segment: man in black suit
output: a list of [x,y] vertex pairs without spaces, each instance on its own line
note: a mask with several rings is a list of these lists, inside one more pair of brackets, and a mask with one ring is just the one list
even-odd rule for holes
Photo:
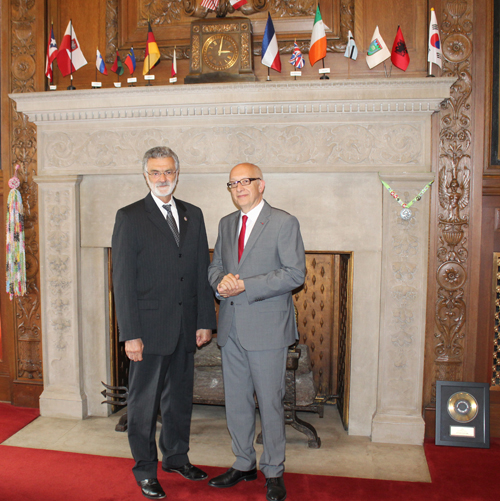
[[190,480],[201,480],[207,477],[206,473],[190,463],[188,457],[192,403],[195,349],[210,341],[216,325],[213,295],[207,277],[209,254],[203,215],[199,208],[171,197],[179,174],[179,161],[177,155],[167,147],[155,147],[146,152],[143,159],[144,176],[151,191],[145,198],[119,210],[117,214],[112,238],[113,280],[116,311],[121,341],[125,341],[125,351],[130,360],[128,410],[128,437],[135,463],[133,472],[144,496],[150,499],[162,499],[166,495],[157,479],[156,419],[160,408],[162,419],[159,446],[163,456],[162,470],[178,473]]

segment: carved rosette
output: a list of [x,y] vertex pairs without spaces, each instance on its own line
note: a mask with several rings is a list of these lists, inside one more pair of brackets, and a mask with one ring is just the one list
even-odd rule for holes
[[[10,167],[18,163],[21,167],[18,172],[21,183],[20,189],[24,207],[27,290],[26,296],[14,299],[16,352],[17,360],[16,377],[20,380],[24,379],[42,381],[42,375],[40,298],[39,283],[38,214],[38,200],[37,187],[33,180],[37,170],[37,147],[36,128],[33,123],[29,123],[26,116],[16,111],[14,103],[12,103],[10,117],[12,134],[11,139]],[[16,93],[35,92],[34,78],[36,66],[35,0],[18,0],[11,2],[11,59],[10,92]]]
[[470,153],[472,140],[471,133],[470,98],[472,90],[471,72],[473,0],[452,0],[444,3],[442,12],[441,31],[443,54],[443,75],[457,77],[457,81],[452,87],[451,98],[442,106],[439,154],[439,192],[437,268],[436,278],[437,284],[437,301],[435,306],[434,367],[430,403],[435,404],[435,384],[436,380],[459,381],[463,378],[465,330],[467,315],[466,299],[468,286],[468,233],[470,190]]

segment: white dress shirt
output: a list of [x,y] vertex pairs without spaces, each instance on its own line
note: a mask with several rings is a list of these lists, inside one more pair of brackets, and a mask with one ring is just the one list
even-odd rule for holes
[[245,247],[247,242],[253,228],[257,220],[264,205],[264,200],[262,199],[260,203],[255,207],[245,214],[240,210],[240,215],[238,229],[238,235],[240,234],[242,223],[242,216],[244,215],[249,216],[246,223],[246,227],[244,243]]
[[172,196],[170,200],[170,201],[166,203],[164,202],[151,192],[154,201],[155,201],[165,218],[166,219],[168,214],[167,210],[163,208],[163,205],[170,205],[171,207],[172,214],[176,223],[178,231],[179,229],[179,218],[177,209],[174,198]]

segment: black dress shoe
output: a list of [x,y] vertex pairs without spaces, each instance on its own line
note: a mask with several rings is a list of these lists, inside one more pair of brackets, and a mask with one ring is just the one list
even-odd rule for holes
[[210,486],[221,488],[231,487],[235,485],[239,482],[243,480],[247,481],[251,481],[257,479],[257,472],[256,468],[248,471],[241,471],[233,468],[229,468],[225,473],[213,478],[208,482]]
[[162,469],[167,472],[174,472],[178,473],[188,480],[192,480],[197,481],[206,479],[208,475],[204,471],[188,462],[184,465],[180,467],[173,467],[167,468],[162,466]]
[[267,488],[267,492],[266,497],[267,501],[284,501],[287,496],[285,485],[282,477],[278,477],[276,478],[268,478],[266,484]]
[[151,499],[162,499],[166,497],[166,495],[164,491],[156,478],[149,479],[145,479],[141,481],[136,481],[141,488],[142,493],[146,498]]

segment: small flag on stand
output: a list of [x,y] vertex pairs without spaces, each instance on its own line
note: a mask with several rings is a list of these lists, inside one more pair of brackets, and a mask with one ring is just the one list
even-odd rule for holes
[[405,42],[402,32],[399,26],[398,27],[397,34],[394,41],[391,54],[391,61],[393,65],[402,70],[406,71],[410,61],[410,59]]
[[24,221],[24,209],[21,195],[18,189],[20,185],[20,181],[16,174],[20,166],[16,164],[14,176],[8,182],[10,189],[7,203],[6,266],[6,292],[8,292],[11,302],[14,296],[23,296],[26,292],[26,275],[25,252]]
[[96,50],[96,67],[99,72],[104,75],[107,75],[107,69],[104,62],[102,57],[101,54],[97,48]]
[[46,64],[45,74],[52,84],[53,78],[53,63],[56,58],[58,53],[57,44],[54,36],[53,29],[53,25],[51,25],[50,37],[48,43],[47,49]]
[[66,76],[75,72],[83,66],[87,64],[87,61],[84,56],[75,33],[73,29],[71,19],[68,25],[57,55],[57,62],[63,76]]
[[299,47],[295,41],[294,43],[294,47],[292,55],[289,61],[296,69],[300,69],[304,67],[305,63],[305,61]]
[[[262,43],[262,48],[261,63],[266,66],[275,70],[281,73],[281,63],[277,39],[270,13],[268,13],[268,17]],[[268,80],[269,78],[269,69],[268,71]]]
[[389,49],[380,35],[378,25],[374,32],[371,43],[367,52],[366,61],[370,69],[374,67],[383,62],[391,56]]
[[202,0],[201,6],[214,11],[217,10],[218,4],[219,4],[219,0]]
[[234,9],[238,9],[239,8],[247,3],[247,0],[230,0],[230,2],[232,6]]
[[358,51],[356,43],[350,30],[349,29],[348,36],[348,41],[346,49],[344,55],[346,57],[355,60],[357,59]]
[[143,75],[148,74],[151,69],[160,61],[160,52],[157,44],[149,20],[148,22],[148,32],[147,41],[144,60],[143,71]]
[[111,65],[111,70],[119,76],[121,76],[124,72],[124,68],[119,56],[119,52],[117,50],[115,60],[112,66]]
[[437,20],[435,12],[433,8],[431,8],[431,14],[429,30],[428,52],[429,72],[429,76],[432,72],[432,63],[437,64],[442,70],[442,54],[439,31]]
[[311,66],[312,66],[318,61],[322,59],[326,56],[327,46],[327,42],[324,23],[323,23],[319,7],[319,4],[317,7],[312,33],[309,54],[309,58]]
[[130,51],[127,55],[125,60],[124,63],[127,67],[129,70],[131,75],[133,74],[136,68],[136,63],[135,54],[132,46]]

